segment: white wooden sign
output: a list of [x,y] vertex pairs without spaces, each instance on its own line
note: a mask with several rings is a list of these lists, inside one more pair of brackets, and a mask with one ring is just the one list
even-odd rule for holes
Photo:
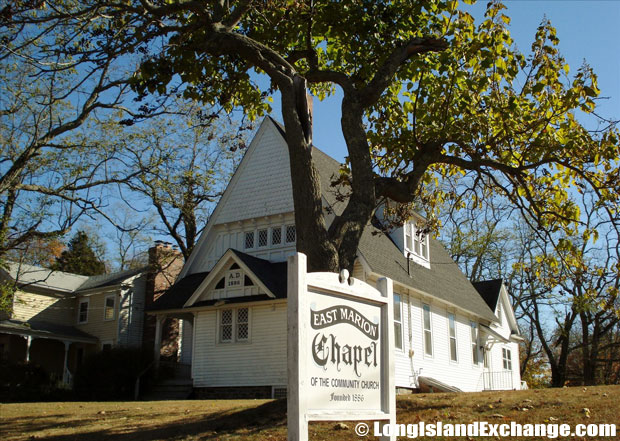
[[288,258],[288,441],[308,441],[308,421],[375,420],[382,424],[395,423],[395,405],[393,304],[392,283],[390,279],[384,278],[378,280],[378,290],[364,282],[347,277],[349,272],[335,273],[307,273],[306,257],[302,252]]

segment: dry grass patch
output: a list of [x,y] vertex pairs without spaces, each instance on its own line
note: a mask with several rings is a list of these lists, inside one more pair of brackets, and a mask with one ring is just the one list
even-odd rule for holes
[[[0,440],[90,441],[109,440],[227,440],[286,441],[286,405],[283,401],[261,400],[207,400],[199,401],[48,403],[0,404]],[[398,397],[398,423],[436,422],[453,423],[468,423],[476,421],[488,421],[494,423],[566,423],[574,426],[581,423],[604,424],[616,424],[620,429],[620,385],[595,387],[461,394],[423,394]],[[361,440],[353,431],[355,423],[346,422],[347,429],[335,430],[335,423],[311,423],[310,428],[310,440]],[[606,438],[587,438],[591,440]]]

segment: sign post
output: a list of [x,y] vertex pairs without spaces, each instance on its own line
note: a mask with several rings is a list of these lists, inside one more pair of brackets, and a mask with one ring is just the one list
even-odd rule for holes
[[374,420],[382,424],[395,423],[394,346],[392,281],[386,278],[379,279],[377,289],[363,282],[349,278],[347,270],[340,273],[307,273],[307,263],[305,254],[298,253],[288,259],[288,337],[287,341],[288,361],[288,441],[308,441],[308,421]]

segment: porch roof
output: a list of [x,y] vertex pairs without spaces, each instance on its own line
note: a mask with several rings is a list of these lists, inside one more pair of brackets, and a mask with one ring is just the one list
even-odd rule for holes
[[9,319],[0,321],[0,333],[51,339],[74,342],[97,344],[99,339],[72,326],[56,324],[47,322],[27,322]]

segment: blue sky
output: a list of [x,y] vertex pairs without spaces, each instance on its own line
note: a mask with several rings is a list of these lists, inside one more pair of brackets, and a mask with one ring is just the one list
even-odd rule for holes
[[[616,120],[620,119],[620,0],[597,1],[557,0],[546,1],[534,0],[509,0],[505,2],[508,9],[505,14],[512,18],[510,26],[512,36],[520,50],[524,52],[528,51],[538,26],[545,15],[557,30],[560,51],[571,68],[571,75],[586,60],[597,74],[602,95],[610,99],[600,101],[600,111],[602,116]],[[342,95],[338,94],[322,102],[315,99],[314,106],[314,144],[338,160],[342,161],[347,152],[340,128],[340,99]],[[473,8],[475,17],[482,17],[487,1],[479,1]],[[275,100],[273,116],[277,119],[281,120],[279,103]]]

